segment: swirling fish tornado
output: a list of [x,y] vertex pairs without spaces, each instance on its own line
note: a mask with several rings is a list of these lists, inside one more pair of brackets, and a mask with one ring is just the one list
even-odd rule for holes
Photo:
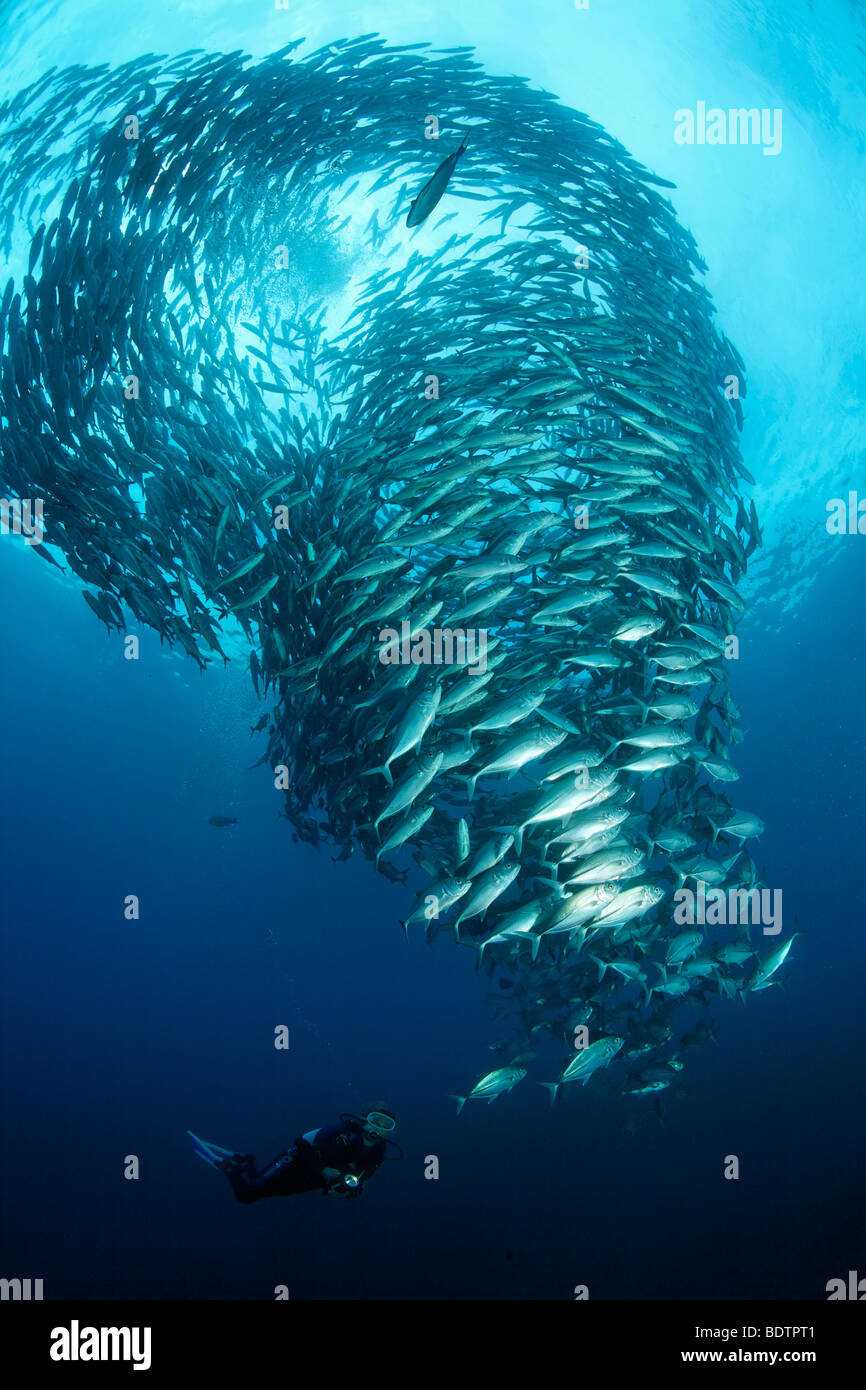
[[792,939],[766,950],[749,915],[682,914],[686,895],[752,904],[760,884],[746,844],[763,826],[727,798],[739,714],[726,686],[726,661],[744,605],[737,589],[760,535],[737,442],[746,377],[739,355],[715,325],[698,252],[653,177],[598,125],[518,78],[489,78],[466,49],[393,48],[368,35],[300,57],[294,44],[263,60],[201,53],[50,72],[0,109],[5,253],[17,270],[1,297],[0,439],[6,514],[20,517],[35,498],[44,506],[44,535],[30,537],[35,553],[73,571],[109,631],[144,623],[204,668],[248,641],[252,679],[267,708],[267,764],[297,838],[363,856],[406,887],[404,931],[450,935],[493,980],[501,1065],[469,1092],[490,1101],[534,1071],[554,1096],[572,1080],[651,1094],[677,1081],[683,1050],[710,1037],[709,1005],[771,984]]

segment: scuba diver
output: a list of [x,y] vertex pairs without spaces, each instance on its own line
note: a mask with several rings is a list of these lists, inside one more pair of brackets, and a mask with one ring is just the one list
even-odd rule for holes
[[386,1152],[389,1146],[397,1150],[395,1158],[403,1158],[403,1151],[387,1137],[396,1127],[395,1118],[386,1107],[379,1105],[367,1109],[361,1117],[342,1113],[339,1123],[310,1131],[296,1139],[291,1149],[279,1155],[261,1170],[257,1170],[253,1154],[240,1154],[203,1141],[189,1131],[195,1154],[226,1175],[238,1200],[246,1205],[267,1197],[319,1190],[347,1197],[359,1197],[364,1184],[383,1162],[393,1157]]

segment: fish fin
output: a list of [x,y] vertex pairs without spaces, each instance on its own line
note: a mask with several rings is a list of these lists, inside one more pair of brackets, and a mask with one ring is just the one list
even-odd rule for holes
[[590,959],[594,961],[598,968],[599,974],[599,982],[603,979],[605,973],[608,967],[608,963],[602,961],[601,959],[590,952],[589,955]]
[[387,764],[367,770],[361,773],[361,777],[368,777],[376,775],[380,773],[384,775],[389,786],[393,786],[393,777]]
[[407,921],[403,919],[398,919],[399,924],[403,931],[404,937],[408,942],[408,928]]
[[457,1114],[460,1114],[467,1098],[452,1094],[450,1098],[457,1101]]
[[553,1105],[556,1099],[560,1083],[538,1083],[551,1092],[550,1100],[550,1104]]
[[708,815],[707,819],[713,830],[712,843],[715,844],[721,829],[719,828]]
[[539,706],[537,710],[538,715],[545,719],[556,727],[568,733],[579,736],[581,732],[573,723],[564,716],[548,711]]
[[464,781],[467,785],[468,800],[473,801],[477,779],[480,774],[471,775],[454,771],[454,776],[459,780]]

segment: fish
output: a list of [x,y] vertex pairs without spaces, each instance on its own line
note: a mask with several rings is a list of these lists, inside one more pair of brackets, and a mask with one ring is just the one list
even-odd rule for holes
[[421,830],[435,810],[434,806],[430,804],[414,811],[396,826],[392,830],[388,837],[377,850],[375,862],[377,868],[382,855],[396,848],[401,847]]
[[538,728],[527,734],[522,733],[506,744],[494,759],[474,773],[466,777],[468,798],[473,800],[478,778],[499,773],[515,774],[530,763],[544,756],[560,745],[566,737],[566,732],[552,728]]
[[511,911],[496,921],[494,933],[476,944],[480,964],[483,958],[485,949],[491,946],[522,941],[528,942],[531,949],[531,960],[536,960],[541,937],[533,932],[543,910],[540,901],[533,901]]
[[605,849],[581,859],[579,868],[566,880],[569,886],[573,884],[586,885],[594,883],[614,882],[624,878],[637,876],[645,864],[645,855],[638,847],[625,849]]
[[416,227],[424,222],[440,201],[452,176],[458,160],[465,151],[468,144],[468,137],[464,137],[456,151],[446,157],[429,180],[425,183],[411,204],[406,221],[407,227]]
[[510,833],[505,833],[493,837],[481,845],[463,865],[463,872],[472,880],[497,864],[514,845],[514,836]]
[[553,909],[549,917],[545,919],[541,934],[548,935],[565,931],[572,932],[586,923],[595,920],[607,906],[619,897],[619,889],[616,882],[587,886],[566,895],[561,903]]
[[687,960],[694,955],[702,943],[703,937],[701,932],[684,932],[671,939],[668,944],[665,954],[665,964],[669,966],[680,963]]
[[[551,95],[487,73],[465,53],[445,57],[366,35],[255,58],[204,52],[49,72],[0,107],[1,237],[13,274],[0,289],[0,469],[3,499],[44,499],[47,544],[30,547],[64,571],[113,640],[135,623],[203,672],[217,661],[241,663],[265,708],[250,731],[265,733],[259,766],[289,769],[277,806],[305,867],[314,848],[388,878],[407,899],[401,929],[422,920],[428,941],[450,937],[493,982],[491,1008],[509,1020],[508,1063],[522,1071],[538,1046],[571,1045],[575,1019],[624,1044],[607,1062],[629,1095],[670,1086],[694,1014],[677,1006],[762,992],[780,968],[743,938],[682,943],[671,924],[671,893],[685,882],[757,888],[760,876],[747,850],[764,823],[730,804],[743,716],[729,694],[726,657],[762,534],[739,444],[741,419],[718,387],[732,369],[744,385],[745,366],[716,324],[698,248],[659,187],[600,126]],[[417,167],[421,111],[438,110],[464,136],[412,198],[406,172]],[[421,227],[449,190],[461,159],[460,222],[439,218],[425,247],[391,255],[407,228]],[[81,113],[140,111],[143,137],[131,143]],[[286,246],[274,248],[272,219],[260,216],[262,151],[280,149],[268,167],[268,202],[279,208]],[[581,230],[593,271],[577,276],[562,229]],[[350,276],[340,247],[378,254]],[[484,121],[496,124],[496,159],[488,160]],[[290,248],[291,273],[274,259]]]
[[219,815],[209,816],[209,824],[216,827],[227,827],[238,823],[237,818],[226,817]]
[[765,827],[763,821],[757,816],[748,812],[736,811],[725,822],[717,824],[711,820],[713,844],[718,838],[719,834],[723,834],[742,840],[756,838],[762,834]]
[[621,1050],[624,1044],[624,1038],[615,1036],[605,1036],[578,1050],[575,1057],[566,1068],[557,1082],[551,1083],[541,1083],[550,1093],[551,1104],[553,1104],[561,1086],[569,1081],[580,1080],[584,1086],[592,1075],[600,1069],[606,1068]]
[[459,928],[463,922],[486,912],[489,907],[510,885],[520,872],[520,865],[512,861],[504,861],[497,864],[475,882],[454,925],[455,937],[459,938]]
[[754,992],[768,988],[775,982],[772,978],[786,960],[795,939],[799,933],[794,933],[787,941],[760,960],[751,974],[745,982],[741,991],[741,997],[745,997],[746,992]]
[[383,820],[391,817],[410,805],[435,777],[441,765],[443,756],[441,752],[436,753],[429,751],[420,755],[412,769],[397,786],[374,822],[374,829],[378,832],[379,825]]
[[454,1095],[450,1098],[457,1100],[457,1114],[461,1112],[467,1100],[472,1099],[486,1100],[489,1104],[501,1095],[510,1091],[527,1075],[525,1067],[512,1065],[491,1072],[481,1077],[467,1096]]
[[435,910],[435,915],[445,911],[461,899],[472,888],[472,880],[465,876],[449,876],[432,885],[423,895],[423,902],[405,919],[400,920],[404,935],[408,937],[408,925],[417,918],[429,921],[428,909]]
[[589,771],[585,779],[577,779],[574,785],[563,788],[555,785],[553,789],[544,793],[536,803],[529,816],[515,828],[515,838],[518,854],[521,850],[524,831],[529,827],[555,820],[566,820],[575,812],[602,800],[607,794],[617,775],[616,769],[601,768]]
[[442,696],[441,686],[435,685],[425,689],[413,700],[395,733],[394,744],[383,766],[367,770],[363,775],[371,776],[381,772],[389,786],[393,786],[393,777],[390,770],[390,763],[419,746],[427,730],[433,722]]

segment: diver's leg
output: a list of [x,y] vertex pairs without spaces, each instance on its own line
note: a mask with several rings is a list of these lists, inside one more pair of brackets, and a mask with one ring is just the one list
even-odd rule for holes
[[248,1204],[266,1197],[286,1195],[321,1189],[324,1185],[321,1176],[291,1153],[284,1153],[276,1158],[258,1173],[252,1167],[236,1168],[224,1168],[238,1200],[243,1203]]
[[257,1181],[261,1175],[256,1173],[254,1155],[232,1155],[216,1165],[227,1177],[238,1200],[244,1204],[256,1201],[261,1194],[257,1191]]

